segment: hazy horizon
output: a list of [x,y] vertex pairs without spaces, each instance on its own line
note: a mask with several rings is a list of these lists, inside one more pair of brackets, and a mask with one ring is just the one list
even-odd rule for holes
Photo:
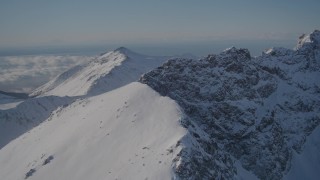
[[[36,88],[45,83],[66,70],[80,63],[87,61],[104,52],[114,50],[122,45],[100,45],[102,46],[88,47],[76,47],[72,48],[68,47],[38,47],[26,49],[13,49],[9,51],[0,51],[0,90],[10,92],[19,92],[30,93]],[[234,43],[230,41],[219,42],[203,44],[185,44],[155,45],[151,46],[143,45],[123,45],[126,47],[135,52],[148,55],[183,55],[187,53],[186,57],[193,57],[193,55],[199,57],[214,53],[218,53],[227,48],[233,46],[240,48],[248,48],[252,56],[260,55],[263,49],[265,49],[277,46],[292,48],[295,46],[295,41],[291,42],[284,42],[270,41],[261,43],[252,41],[250,42],[244,42]]]
[[62,53],[80,53],[85,51],[93,53],[110,50],[120,46],[124,46],[139,52],[151,55],[168,55],[186,53],[191,53],[197,55],[205,55],[209,53],[216,53],[231,46],[242,48],[247,48],[255,55],[259,55],[264,49],[276,46],[283,46],[289,48],[293,48],[298,37],[304,33],[309,33],[316,29],[320,29],[319,16],[320,1],[316,0],[301,1],[297,0],[288,0],[278,1],[274,0],[264,1],[249,0],[237,1],[205,0],[201,1],[185,0],[170,1],[142,0],[135,1],[125,0],[116,0],[104,1],[100,0],[90,1],[81,0],[75,1],[65,1],[60,0],[46,2],[38,0],[21,1],[13,0],[11,1],[2,1],[0,9],[0,22],[1,26],[0,35],[0,55],[16,55]]
[[284,0],[280,1],[274,0],[265,1],[249,0],[236,1],[228,0],[204,0],[200,1],[188,0],[164,0],[160,1],[156,0],[95,0],[91,1],[81,0],[74,1],[70,0],[43,1],[39,0],[20,1],[16,0],[1,0],[0,12],[0,90],[19,92],[29,92],[38,86],[50,80],[67,69],[79,63],[105,52],[110,51],[122,46],[141,54],[157,56],[170,56],[190,54],[200,57],[218,53],[230,47],[248,48],[252,56],[259,56],[264,50],[274,47],[283,47],[291,49],[295,47],[299,36],[310,33],[316,29],[320,29],[320,0]]
[[111,51],[119,47],[125,47],[134,51],[138,53],[149,55],[158,56],[165,56],[187,54],[191,54],[197,56],[205,56],[209,54],[218,53],[230,47],[244,48],[249,49],[250,53],[254,56],[259,56],[265,50],[274,47],[284,47],[289,49],[293,49],[295,47],[298,37],[294,39],[285,41],[270,40],[266,41],[259,40],[243,41],[222,40],[210,42],[177,43],[173,43],[165,44],[161,43],[157,44],[116,44],[112,45],[108,44],[102,45],[93,45],[89,46],[85,45],[73,46],[53,46],[31,47],[26,47],[8,48],[0,49],[0,56],[13,56],[36,55],[98,55],[104,52]]

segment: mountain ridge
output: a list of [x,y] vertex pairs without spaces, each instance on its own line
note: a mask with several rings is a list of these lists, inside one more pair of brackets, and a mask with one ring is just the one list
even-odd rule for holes
[[181,148],[175,144],[186,132],[179,124],[181,113],[179,108],[174,101],[167,97],[163,97],[144,84],[134,82],[115,90],[99,95],[77,100],[65,107],[53,111],[49,118],[38,126],[14,140],[0,150],[0,172],[1,178],[8,180],[20,179],[37,180],[45,179],[49,180],[60,179],[132,179],[170,179],[172,175],[171,162]]
[[164,96],[168,96],[178,102],[186,116],[181,122],[191,134],[182,143],[194,145],[183,148],[174,165],[174,171],[182,179],[232,179],[238,175],[236,162],[240,162],[242,167],[256,176],[260,179],[282,179],[290,170],[291,160],[294,153],[300,154],[307,137],[319,126],[320,122],[319,114],[320,110],[319,82],[317,78],[320,74],[319,70],[320,58],[319,41],[315,40],[320,36],[317,30],[305,37],[310,37],[310,41],[301,41],[300,48],[293,50],[287,50],[283,48],[274,48],[257,57],[252,57],[247,49],[230,48],[219,54],[213,54],[199,60],[183,59],[171,59],[161,66],[142,76],[140,82],[145,83]]
[[123,47],[116,49],[116,50],[104,53],[88,62],[77,66],[65,72],[54,79],[33,91],[30,96],[48,95],[69,96],[77,96],[94,95],[106,92],[122,86],[129,83],[137,80],[141,74],[158,66],[164,61],[165,57],[160,57],[141,55]]
[[[13,122],[20,119],[33,122],[25,125],[29,131],[14,138],[0,150],[0,176],[9,179],[103,179],[193,179],[290,179],[294,177],[306,177],[317,179],[319,165],[310,161],[310,152],[317,152],[317,137],[319,133],[320,84],[317,78],[320,74],[319,69],[320,64],[319,31],[308,34],[298,40],[298,48],[291,50],[283,48],[271,48],[258,57],[252,57],[248,49],[231,47],[218,54],[211,54],[200,59],[172,58],[164,62],[167,57],[152,57],[138,54],[122,47],[110,52],[104,53],[87,63],[75,67],[35,91],[35,97],[22,102],[15,107],[0,111],[0,119],[6,118],[5,113],[9,118],[5,122]],[[28,108],[32,109],[35,113],[28,114]],[[304,164],[315,168],[305,169]],[[291,172],[298,169],[302,171]]]

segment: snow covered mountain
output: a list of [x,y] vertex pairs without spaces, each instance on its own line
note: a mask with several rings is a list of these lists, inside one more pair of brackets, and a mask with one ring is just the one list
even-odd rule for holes
[[138,80],[141,75],[142,74],[164,63],[165,57],[154,57],[137,54],[123,47],[121,47],[113,51],[105,53],[88,62],[74,67],[60,75],[46,84],[36,89],[30,96],[45,96],[49,95],[64,96],[72,96],[95,95],[103,93],[120,87],[134,81]]
[[[14,103],[7,101],[0,106],[0,160],[0,176],[5,179],[75,179],[103,179],[107,178],[134,179],[167,179],[172,176],[171,162],[181,148],[176,146],[176,142],[187,132],[178,124],[182,116],[178,106],[170,98],[160,97],[155,91],[140,83],[131,83],[139,78],[144,73],[163,63],[164,57],[149,57],[137,54],[123,47],[102,55],[85,64],[73,68],[37,90],[38,96]],[[100,167],[95,171],[90,171],[89,165],[93,168],[97,159],[100,159]],[[72,156],[67,166],[63,166],[71,152]],[[67,167],[71,169],[66,173],[61,174]],[[93,154],[101,154],[92,159]],[[17,167],[12,172],[12,166]],[[118,152],[123,152],[120,157]],[[83,164],[82,168],[78,164]],[[78,149],[82,146],[83,150]]]
[[157,93],[147,86],[140,83],[132,83],[116,90],[96,96],[76,101],[65,108],[54,111],[47,120],[27,133],[21,136],[0,150],[0,171],[1,179],[11,180],[26,179],[40,180],[73,179],[83,180],[92,179],[168,179],[172,178],[171,163],[182,147],[176,145],[177,141],[183,137],[186,132],[180,125],[181,111],[175,102],[167,97],[162,97]]
[[64,107],[83,96],[91,96],[107,92],[130,83],[139,79],[142,74],[162,64],[164,60],[164,57],[150,57],[133,52],[125,48],[122,47],[112,51],[101,55],[86,63],[78,65],[65,72],[46,84],[35,90],[30,96],[37,98],[32,98],[25,100],[13,98],[5,95],[1,95],[0,114],[0,148],[5,145],[13,139],[26,132],[41,123],[48,118],[53,110]]
[[[318,160],[305,159],[302,164],[291,162],[307,149],[319,150],[319,144],[307,143],[310,147],[304,147],[307,137],[320,127],[320,82],[318,78],[320,74],[320,31],[315,31],[311,34],[301,37],[295,51],[282,48],[272,48],[259,57],[253,59],[247,49],[230,48],[217,55],[211,55],[200,60],[182,59],[173,59],[167,62],[162,66],[144,75],[140,81],[147,84],[164,96],[168,96],[177,101],[187,116],[182,120],[182,124],[186,127],[192,136],[181,143],[193,144],[186,147],[178,154],[178,162],[174,162],[174,171],[182,179],[231,179],[243,177],[249,172],[257,178],[262,179],[282,179],[287,173],[292,177],[308,177],[316,180],[319,176],[319,151],[314,156]],[[292,165],[296,171],[300,168],[300,172],[290,172]],[[306,169],[305,166],[318,168]],[[310,171],[316,176],[310,176]],[[308,157],[305,153],[303,157]]]
[[162,65],[164,57],[149,57],[132,52],[124,47],[104,54],[89,62],[72,68],[33,92],[30,99],[18,102],[12,107],[3,108],[0,113],[0,177],[7,180],[77,179],[81,180],[94,179],[251,179],[299,179],[305,177],[316,180],[320,175],[318,170],[320,166],[320,143],[317,137],[320,135],[320,116],[320,84],[317,78],[320,74],[320,31],[315,31],[308,35],[301,36],[296,49],[272,48],[264,52],[261,56],[253,58],[247,49],[230,48],[219,54],[213,54],[199,60],[179,58],[170,59]]

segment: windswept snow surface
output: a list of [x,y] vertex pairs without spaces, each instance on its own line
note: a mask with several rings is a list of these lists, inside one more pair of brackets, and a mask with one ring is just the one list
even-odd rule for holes
[[160,179],[170,179],[174,176],[172,172],[172,162],[181,149],[177,142],[186,134],[186,130],[179,125],[179,121],[182,115],[178,105],[168,97],[163,97],[146,85],[136,82],[112,91],[91,98],[79,99],[67,107],[53,112],[51,117],[35,128],[6,145],[0,152],[0,178],[7,180],[27,179],[34,180],[68,180],[72,179],[83,180],[92,179],[96,180],[115,179]]
[[30,96],[45,96],[49,95],[64,96],[72,96],[95,95],[103,93],[120,87],[135,81],[137,81],[142,74],[147,72],[160,65],[165,61],[165,57],[151,57],[135,53],[124,47],[121,47],[113,51],[101,55],[86,63],[74,67],[42,86],[36,89]]

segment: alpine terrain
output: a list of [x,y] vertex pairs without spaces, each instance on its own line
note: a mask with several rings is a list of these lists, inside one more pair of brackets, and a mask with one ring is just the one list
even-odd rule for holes
[[310,34],[301,36],[294,50],[282,48],[272,48],[263,52],[261,56],[252,57],[247,49],[229,48],[219,54],[212,54],[199,59],[157,57],[141,55],[122,47],[98,56],[90,61],[70,69],[32,92],[27,100],[0,94],[0,179],[9,180],[54,180],[59,179],[63,180],[146,179],[191,179],[318,179],[320,166],[320,81],[316,78],[320,77],[320,31],[316,30]]
[[101,55],[88,62],[74,67],[58,76],[46,84],[36,89],[30,96],[46,96],[50,95],[63,96],[72,96],[95,95],[103,93],[120,87],[136,80],[139,79],[140,75],[162,64],[167,57],[155,57],[147,56],[135,53],[124,47],[121,47],[113,51],[101,54]]

